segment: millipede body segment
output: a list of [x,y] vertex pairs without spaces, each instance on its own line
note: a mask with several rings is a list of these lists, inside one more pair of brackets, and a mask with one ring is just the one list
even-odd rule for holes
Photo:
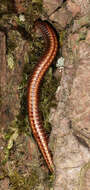
[[53,28],[49,23],[45,21],[38,20],[35,22],[35,26],[39,28],[45,41],[45,49],[44,53],[38,62],[38,63],[35,68],[31,78],[29,82],[28,93],[28,112],[30,125],[32,129],[33,133],[34,136],[42,153],[45,160],[50,171],[52,172],[54,171],[54,167],[49,149],[48,150],[48,145],[45,132],[43,128],[42,122],[39,111],[39,104],[38,106],[39,99],[38,95],[40,84],[41,81],[44,74],[48,68],[51,64],[56,55],[58,47],[58,43],[56,34]]

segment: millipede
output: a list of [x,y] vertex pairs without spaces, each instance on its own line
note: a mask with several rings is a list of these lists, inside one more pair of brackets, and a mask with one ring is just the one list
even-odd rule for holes
[[50,151],[48,147],[48,145],[45,131],[44,130],[40,114],[39,107],[39,90],[41,81],[46,71],[53,61],[57,53],[58,47],[58,42],[56,33],[51,25],[47,21],[43,21],[40,19],[36,21],[35,22],[35,28],[39,28],[40,31],[45,42],[45,50],[43,54],[36,65],[36,66],[31,77],[29,81],[28,90],[28,115],[31,128],[34,136],[41,151],[45,160],[50,171],[51,172],[55,171],[54,170],[54,167]]

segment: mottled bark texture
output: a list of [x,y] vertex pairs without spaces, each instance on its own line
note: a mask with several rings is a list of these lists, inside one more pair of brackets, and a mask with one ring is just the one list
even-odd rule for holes
[[3,127],[5,118],[4,110],[5,108],[5,102],[3,96],[3,95],[6,96],[5,92],[6,82],[6,37],[4,33],[2,32],[0,32],[0,124],[1,124],[0,126]]
[[75,77],[73,81],[72,90],[71,88],[70,103],[71,112],[70,114],[72,123],[72,127],[74,132],[83,142],[84,143],[90,147],[90,48],[89,44],[85,41],[81,41],[79,44],[78,48],[78,52],[77,54],[78,58],[77,63],[76,62],[77,68],[75,73]]
[[[65,41],[63,43],[62,54],[65,59],[64,68],[60,85],[57,90],[56,95],[58,102],[57,109],[51,109],[51,116],[50,120],[53,126],[52,134],[51,139],[54,139],[54,154],[53,158],[55,166],[55,172],[56,176],[54,186],[54,190],[76,190],[74,189],[83,190],[90,190],[90,31],[88,26],[90,22],[89,19],[90,14],[89,13],[89,1],[83,1],[81,4],[81,1],[72,2],[68,0],[66,4],[68,10],[72,13],[72,17],[78,15],[78,13],[75,8],[78,6],[79,16],[73,20],[70,27],[67,29],[67,33]],[[72,4],[75,13],[69,10]]]

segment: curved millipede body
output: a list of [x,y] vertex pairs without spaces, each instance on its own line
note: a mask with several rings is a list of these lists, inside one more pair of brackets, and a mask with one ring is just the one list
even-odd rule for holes
[[46,139],[46,135],[43,128],[42,123],[42,122],[39,111],[38,100],[38,94],[40,83],[44,74],[48,68],[51,64],[56,55],[58,47],[58,43],[56,34],[54,30],[51,25],[48,22],[44,21],[38,20],[35,22],[35,26],[39,28],[45,41],[45,45],[46,45],[44,54],[43,54],[35,68],[31,78],[29,82],[28,93],[28,108],[29,120],[31,128],[32,128],[33,134],[37,142],[40,149],[47,164],[50,171],[53,172],[54,170],[54,168],[50,152],[48,148],[48,144]]

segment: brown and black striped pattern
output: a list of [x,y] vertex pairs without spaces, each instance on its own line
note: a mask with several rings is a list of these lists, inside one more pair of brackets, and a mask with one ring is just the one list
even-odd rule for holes
[[37,66],[35,68],[31,78],[29,82],[28,95],[28,112],[30,125],[32,129],[33,133],[34,136],[42,153],[45,160],[47,164],[50,171],[52,172],[54,171],[54,167],[49,149],[48,148],[48,144],[46,139],[46,135],[42,125],[42,122],[40,116],[38,102],[38,94],[40,83],[44,74],[48,68],[51,64],[56,55],[58,47],[58,42],[57,37],[52,27],[48,22],[39,20],[37,22],[36,20],[35,26],[39,28],[45,41],[46,46],[45,51],[41,58],[38,62]]

